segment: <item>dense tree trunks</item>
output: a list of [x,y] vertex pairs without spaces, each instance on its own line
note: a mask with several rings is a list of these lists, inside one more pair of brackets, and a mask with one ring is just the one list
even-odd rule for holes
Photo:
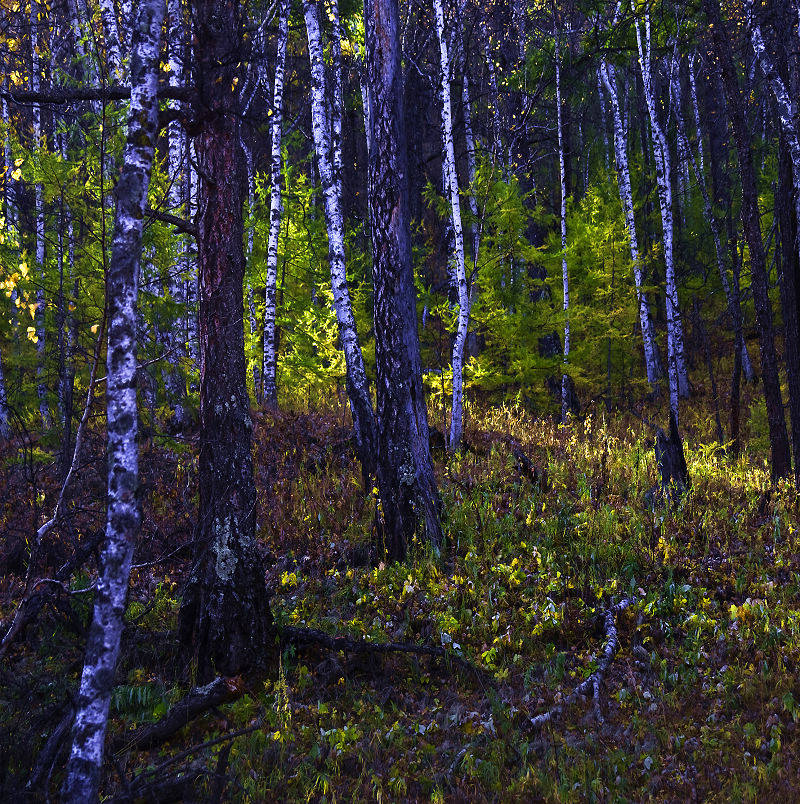
[[201,680],[216,673],[235,674],[263,657],[272,625],[262,563],[255,536],[256,497],[251,452],[251,424],[246,378],[243,318],[244,249],[243,236],[243,184],[240,155],[240,94],[246,50],[243,37],[246,16],[237,0],[195,0],[193,11],[199,130],[194,139],[199,178],[198,240],[200,369],[199,506],[194,562],[180,611],[179,626],[181,641],[194,655]]
[[373,251],[373,270],[377,380],[378,476],[383,518],[383,546],[389,558],[402,558],[413,535],[418,532],[438,547],[441,543],[440,503],[430,452],[426,404],[422,379],[411,255],[407,153],[404,124],[399,12],[397,0],[366,0],[364,9],[368,83],[372,113],[370,123],[369,206]]
[[83,802],[97,800],[109,706],[123,626],[130,567],[139,526],[136,376],[136,311],[142,228],[156,139],[158,114],[157,89],[161,32],[165,9],[163,0],[142,0],[139,6],[132,63],[132,85],[127,139],[121,173],[115,190],[116,208],[111,261],[107,278],[108,313],[107,392],[108,471],[106,541],[103,549],[92,623],[89,632],[75,720],[72,731],[72,746],[63,789],[64,802]]
[[454,259],[454,276],[458,297],[458,310],[457,327],[452,350],[452,400],[449,448],[454,451],[459,448],[463,433],[463,372],[464,354],[470,315],[470,299],[466,271],[463,225],[461,211],[459,184],[456,167],[453,131],[453,120],[450,76],[451,72],[451,62],[449,53],[442,0],[434,0],[433,4],[439,48],[440,63],[439,84],[441,107],[444,188],[450,204],[450,219],[455,250]]
[[[703,173],[702,162],[699,166],[690,145],[684,119],[679,116],[676,120],[678,142],[684,152],[693,172],[702,198],[704,215],[711,230],[718,273],[725,297],[729,316],[735,339],[734,348],[739,345],[742,360],[751,372],[749,357],[743,335],[740,306],[728,278],[723,247],[723,237],[720,222],[715,214]],[[699,132],[699,115],[696,120],[698,127],[698,152],[702,161],[702,137]],[[675,72],[671,77],[671,81],[675,81]]]
[[277,395],[276,372],[277,362],[275,332],[278,248],[283,207],[281,186],[282,166],[281,148],[282,144],[282,122],[284,79],[288,34],[289,0],[280,0],[276,60],[272,103],[270,169],[270,207],[265,288],[265,303],[263,327],[263,362],[262,375],[264,404],[269,407],[277,407]]
[[570,343],[570,325],[569,278],[567,258],[567,193],[562,112],[560,51],[560,32],[555,30],[555,72],[556,106],[560,191],[560,211],[561,257],[564,325],[564,338],[563,359],[565,367],[561,383],[561,416],[562,422],[566,422],[568,417],[571,387],[566,369],[569,361]]
[[677,422],[679,420],[678,399],[689,395],[689,385],[684,348],[684,342],[674,258],[674,234],[671,177],[671,161],[667,141],[656,111],[651,58],[652,50],[649,13],[645,13],[645,36],[644,41],[638,21],[634,21],[644,93],[650,122],[656,171],[656,179],[662,227],[665,268],[665,279],[667,326],[668,375],[671,409]]
[[[347,281],[340,171],[336,171],[336,161],[341,161],[339,146],[333,147],[330,123],[326,112],[325,83],[325,64],[323,55],[319,0],[304,0],[303,9],[308,37],[311,77],[312,128],[322,191],[327,232],[332,289],[340,339],[347,367],[347,387],[359,455],[365,477],[372,475],[375,469],[375,424],[366,372],[356,327]],[[334,77],[334,85],[342,80]],[[339,111],[339,129],[341,123]]]
[[643,343],[647,380],[652,387],[661,379],[663,372],[660,364],[648,300],[643,288],[642,260],[639,249],[634,211],[630,171],[627,152],[627,140],[621,114],[616,77],[613,66],[602,60],[599,69],[600,75],[608,93],[611,104],[614,133],[614,145],[619,193],[629,237],[629,244],[633,269]]
[[704,0],[703,4],[712,34],[715,52],[719,61],[729,114],[735,139],[740,170],[742,193],[742,217],[744,232],[750,254],[751,282],[759,328],[761,368],[770,437],[772,472],[774,478],[789,476],[791,469],[788,437],[781,393],[777,356],[774,341],[773,315],[769,294],[768,274],[761,234],[758,195],[749,130],[744,104],[726,27],[723,21],[718,0]]
[[[798,234],[800,223],[800,141],[797,128],[797,106],[773,59],[766,48],[758,17],[754,14],[752,0],[746,0],[745,5],[753,49],[774,95],[780,124],[778,182],[776,205],[782,250],[781,295],[784,329],[784,348],[787,371],[795,482],[800,487],[800,322],[798,315],[798,281],[800,277],[800,262]],[[791,31],[793,20],[784,20]]]

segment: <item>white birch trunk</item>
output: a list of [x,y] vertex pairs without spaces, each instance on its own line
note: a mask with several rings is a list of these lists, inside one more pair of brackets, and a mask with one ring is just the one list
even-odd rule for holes
[[374,418],[363,358],[358,338],[346,275],[342,203],[339,178],[334,175],[334,150],[331,143],[331,129],[326,111],[325,72],[318,0],[304,0],[303,9],[307,33],[312,80],[311,95],[312,127],[323,198],[328,240],[332,290],[340,337],[347,367],[348,392],[359,451],[363,461],[371,463],[374,459],[375,428]]
[[623,126],[614,67],[602,60],[600,66],[600,74],[607,91],[611,104],[614,133],[614,147],[617,170],[619,192],[628,231],[631,256],[643,343],[647,379],[652,387],[662,378],[662,370],[659,359],[648,301],[643,288],[642,266],[636,230],[630,172],[627,153],[627,143]]
[[121,81],[123,76],[122,69],[122,59],[119,28],[115,7],[114,0],[99,0],[100,14],[104,34],[105,52],[105,60],[108,76],[112,83]]
[[[202,369],[198,332],[198,289],[197,244],[193,238],[189,243],[186,255],[186,291],[185,328],[190,357],[198,376]],[[195,165],[193,140],[187,135],[185,142],[186,164],[186,207],[188,219],[193,220],[197,211],[197,203],[198,177]],[[193,376],[191,386],[196,389],[196,376]]]
[[282,171],[282,120],[284,77],[288,34],[289,0],[281,0],[278,29],[276,62],[273,95],[271,123],[270,196],[270,210],[265,289],[265,304],[263,328],[263,362],[262,375],[264,404],[270,407],[277,407],[275,331],[278,259],[278,250],[282,211],[281,177]]
[[[186,351],[185,339],[180,326],[170,326],[167,338],[167,355],[168,369],[165,376],[165,383],[168,401],[173,406],[175,423],[181,428],[187,424],[187,415],[184,402],[186,391],[182,366]],[[169,190],[170,213],[181,216],[184,198],[185,133],[179,121],[171,120],[167,130],[170,185]],[[181,5],[181,0],[167,0],[168,24],[168,80],[171,87],[182,86],[184,74],[184,29]],[[180,310],[186,304],[184,277],[186,270],[186,242],[184,234],[173,233],[177,248],[175,265],[169,270],[167,288],[171,298]],[[170,101],[170,108],[177,110],[180,106],[179,101]]]
[[566,368],[569,362],[570,345],[569,294],[569,276],[566,252],[567,246],[567,226],[566,219],[567,211],[565,157],[564,152],[563,129],[561,98],[561,80],[559,32],[555,31],[555,68],[557,125],[560,187],[560,228],[561,232],[563,308],[564,318],[564,337],[563,360],[566,370],[562,373],[561,394],[561,412],[562,422],[567,423],[569,408],[569,379]]
[[163,0],[141,0],[134,32],[135,46],[127,140],[116,195],[115,223],[108,279],[109,326],[107,360],[108,499],[105,546],[103,550],[92,624],[89,631],[76,715],[72,730],[72,747],[61,799],[69,804],[97,800],[102,767],[107,718],[123,626],[131,562],[141,516],[137,499],[138,471],[136,376],[136,311],[142,228],[158,127],[157,87],[161,33],[165,9]]
[[689,395],[689,384],[684,351],[682,327],[677,289],[673,248],[674,239],[670,157],[665,135],[657,115],[652,80],[650,21],[649,14],[645,13],[645,38],[644,43],[638,21],[634,20],[645,99],[651,126],[660,212],[661,212],[665,266],[668,357],[668,372],[670,396],[670,406],[678,422],[678,399]]
[[[48,402],[45,374],[46,344],[46,325],[45,321],[46,301],[44,288],[45,276],[45,216],[42,186],[40,182],[35,182],[34,188],[35,230],[35,261],[39,284],[36,291],[36,307],[34,319],[37,355],[37,394],[42,425],[45,430],[49,429],[52,423]],[[38,2],[31,2],[30,10],[32,71],[31,76],[31,91],[36,92],[40,91],[39,31],[42,25],[38,18],[40,8]],[[33,132],[33,144],[36,151],[45,147],[42,137],[41,122],[41,108],[37,103],[32,106]]]
[[451,216],[455,248],[455,277],[458,296],[458,320],[452,355],[452,403],[449,448],[454,451],[459,447],[463,432],[463,373],[464,351],[469,323],[470,301],[466,274],[463,229],[460,205],[459,187],[454,152],[450,73],[451,67],[446,36],[442,0],[433,0],[440,55],[440,83],[442,124],[444,189],[450,200]]

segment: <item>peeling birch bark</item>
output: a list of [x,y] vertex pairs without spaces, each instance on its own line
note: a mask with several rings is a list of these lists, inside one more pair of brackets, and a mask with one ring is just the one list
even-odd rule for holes
[[674,237],[670,155],[665,135],[657,115],[652,79],[650,20],[649,13],[644,13],[645,36],[643,40],[638,20],[634,19],[640,67],[652,136],[659,204],[661,214],[665,265],[668,357],[668,372],[670,399],[670,407],[678,422],[679,418],[679,397],[689,396],[689,386],[674,260]]
[[458,294],[458,319],[452,354],[452,400],[450,433],[448,446],[451,451],[458,449],[463,435],[463,374],[464,350],[468,331],[471,301],[466,275],[463,226],[461,213],[459,187],[455,161],[450,75],[451,65],[446,35],[442,0],[433,0],[440,57],[440,80],[443,156],[444,190],[450,201],[450,218],[453,231],[455,250],[455,281]]
[[614,146],[618,183],[618,188],[627,226],[642,335],[647,379],[652,387],[663,377],[663,370],[660,363],[648,301],[643,287],[642,263],[639,250],[634,211],[630,172],[627,151],[627,144],[622,119],[617,86],[615,68],[602,59],[599,70],[601,79],[606,88],[611,103],[614,134]]
[[557,29],[554,33],[555,41],[555,75],[558,147],[560,187],[560,227],[562,259],[561,258],[564,324],[563,360],[565,368],[562,375],[561,390],[561,418],[563,423],[567,423],[569,408],[569,377],[565,369],[569,361],[570,345],[570,307],[568,266],[566,253],[567,245],[567,197],[561,92],[560,39],[560,33]]
[[108,495],[106,538],[82,674],[76,715],[72,731],[72,746],[62,793],[64,802],[96,801],[102,767],[107,719],[120,643],[132,556],[140,522],[138,495],[138,418],[136,394],[136,310],[143,221],[158,129],[157,83],[162,26],[165,10],[164,0],[141,0],[134,35],[131,96],[127,137],[122,169],[115,191],[116,207],[111,262],[107,281],[109,314],[107,365]]
[[265,305],[263,327],[263,364],[262,371],[264,404],[269,407],[277,407],[277,396],[276,373],[277,361],[275,336],[278,248],[283,207],[281,187],[282,167],[282,157],[281,153],[284,76],[288,35],[289,0],[281,0],[279,15],[276,62],[273,93],[271,124],[270,193],[270,209],[265,288]]
[[[365,476],[373,474],[375,463],[375,428],[372,404],[347,281],[340,175],[335,172],[337,146],[331,144],[331,131],[326,110],[325,85],[325,64],[323,55],[319,0],[304,0],[303,7],[308,41],[312,80],[311,95],[313,135],[323,197],[328,241],[331,282],[340,338],[347,368],[347,388],[360,459]],[[334,86],[342,79],[334,77]]]

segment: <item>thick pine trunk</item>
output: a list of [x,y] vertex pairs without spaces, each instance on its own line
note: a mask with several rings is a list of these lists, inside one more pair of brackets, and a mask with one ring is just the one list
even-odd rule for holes
[[193,12],[200,128],[194,141],[200,179],[198,221],[200,396],[199,506],[194,564],[181,607],[179,625],[181,640],[196,658],[199,676],[206,680],[215,672],[233,675],[264,657],[272,627],[263,567],[255,536],[256,497],[251,452],[251,426],[244,351],[243,304],[244,261],[243,204],[244,177],[240,159],[240,95],[245,57],[245,19],[237,0],[196,0]]
[[407,153],[404,124],[399,12],[397,0],[365,0],[366,59],[371,107],[369,185],[370,224],[372,236],[377,378],[378,474],[383,517],[383,545],[390,558],[402,559],[414,534],[418,532],[437,546],[441,544],[440,502],[430,452],[426,403],[422,379],[411,254]]
[[615,71],[613,67],[603,60],[600,65],[600,75],[608,93],[611,104],[614,133],[614,144],[619,194],[625,217],[632,263],[643,343],[647,379],[651,386],[655,385],[663,375],[654,334],[654,329],[647,297],[643,289],[642,263],[639,249],[634,211],[630,171],[627,153],[627,142],[621,114]]
[[265,304],[263,330],[263,394],[264,404],[269,407],[277,408],[277,395],[276,372],[277,362],[275,332],[278,248],[283,208],[281,186],[282,164],[281,147],[284,76],[288,35],[289,0],[281,0],[280,6],[271,122],[270,195],[270,210],[265,289]]
[[138,418],[136,396],[136,311],[142,228],[157,133],[158,110],[157,93],[158,71],[164,0],[141,0],[135,34],[131,98],[127,139],[120,176],[115,192],[116,208],[111,260],[107,280],[109,326],[107,360],[108,503],[106,533],[92,621],[88,637],[76,714],[72,732],[72,747],[62,794],[65,802],[96,801],[102,765],[107,718],[123,627],[130,568],[141,516],[138,499]]
[[760,355],[771,448],[772,476],[776,478],[789,476],[791,465],[788,437],[781,393],[778,363],[774,340],[773,313],[770,299],[768,274],[761,233],[757,185],[749,131],[744,104],[726,27],[722,17],[718,0],[704,0],[703,6],[707,16],[721,73],[736,145],[741,177],[743,227],[750,254],[751,280],[754,304],[759,325]]

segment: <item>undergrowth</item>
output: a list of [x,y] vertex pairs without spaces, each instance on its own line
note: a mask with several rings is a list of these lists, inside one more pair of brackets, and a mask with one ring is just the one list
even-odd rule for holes
[[[446,546],[439,556],[417,544],[402,565],[367,561],[375,503],[371,489],[365,491],[341,421],[326,415],[257,416],[255,446],[260,525],[276,621],[379,641],[404,641],[440,645],[464,656],[491,674],[492,685],[435,659],[351,657],[309,649],[284,651],[277,665],[243,680],[248,693],[196,720],[168,744],[152,752],[131,755],[105,778],[106,793],[120,789],[120,774],[134,775],[196,744],[251,726],[253,731],[205,751],[208,769],[218,768],[219,752],[226,751],[226,801],[556,800],[572,801],[793,799],[797,794],[797,721],[800,717],[800,559],[797,548],[798,496],[788,484],[771,487],[766,466],[749,456],[733,462],[718,444],[686,438],[691,488],[676,505],[649,506],[646,494],[657,482],[650,429],[637,419],[596,413],[564,427],[516,408],[498,408],[476,416],[467,431],[468,448],[456,456],[435,455],[445,512]],[[124,653],[111,708],[110,739],[161,717],[191,684],[191,669],[176,655],[174,630],[187,555],[158,560],[192,538],[188,524],[196,493],[192,464],[185,453],[150,443],[144,454],[159,458],[161,470],[147,478],[146,526],[132,579]],[[22,778],[80,672],[82,635],[69,632],[56,612],[46,611],[10,659],[0,709],[0,780]],[[592,669],[604,642],[599,614],[626,595],[636,601],[618,617],[620,650],[604,682],[599,723],[588,703],[575,705],[539,732],[526,728],[530,718],[559,703]],[[3,616],[21,590],[18,578],[3,580]],[[84,594],[69,602],[85,626],[89,614]],[[538,467],[534,476],[518,464],[519,449]],[[217,780],[210,774],[198,793],[210,794]]]

